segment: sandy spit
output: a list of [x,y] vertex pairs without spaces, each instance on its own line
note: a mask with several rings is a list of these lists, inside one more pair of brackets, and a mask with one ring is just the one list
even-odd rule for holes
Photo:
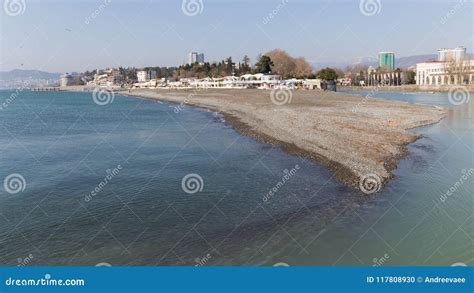
[[291,91],[287,90],[215,89],[190,89],[186,90],[158,89],[137,89],[120,93],[174,103],[185,104],[210,109],[224,114],[228,122],[241,134],[250,136],[261,142],[277,145],[290,154],[306,157],[328,168],[337,180],[367,193],[377,191],[393,177],[391,171],[396,167],[397,161],[406,154],[406,145],[418,139],[420,135],[408,130],[438,122],[446,116],[446,111],[439,107],[412,104],[401,102],[383,100],[367,96],[309,90]]

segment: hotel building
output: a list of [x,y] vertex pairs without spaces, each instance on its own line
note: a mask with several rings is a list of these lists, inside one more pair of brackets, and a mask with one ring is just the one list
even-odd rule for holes
[[59,79],[60,86],[62,87],[74,85],[74,80],[73,76],[67,73],[62,75],[61,75]]
[[189,65],[196,63],[203,64],[204,62],[204,53],[191,52],[188,56],[188,64],[191,64]]
[[149,81],[157,78],[157,74],[155,70],[139,70],[141,71],[137,71],[137,78],[138,82],[147,82]]
[[439,50],[438,51],[438,61],[449,62],[450,62],[454,61],[459,62],[465,59],[466,53],[466,48],[464,47],[455,47],[457,48],[449,49],[443,48]]
[[385,69],[386,71],[390,71],[390,72],[395,70],[395,54],[392,52],[379,52],[379,66],[381,69]]
[[416,64],[416,85],[423,85],[436,86],[441,85],[451,85],[474,84],[474,60],[466,59],[466,49],[463,47],[458,47],[453,49],[442,49],[438,50],[438,60],[427,61]]

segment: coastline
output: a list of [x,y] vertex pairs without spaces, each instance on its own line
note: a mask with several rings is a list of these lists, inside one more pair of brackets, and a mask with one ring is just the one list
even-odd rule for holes
[[[251,137],[260,142],[279,146],[289,154],[307,158],[327,168],[337,181],[357,189],[361,189],[361,183],[368,176],[376,175],[380,184],[374,187],[377,192],[393,177],[392,171],[397,167],[397,162],[407,154],[407,145],[422,136],[408,130],[436,123],[446,116],[446,112],[442,109],[430,106],[418,105],[372,98],[365,100],[363,96],[319,91],[291,91],[290,102],[284,105],[275,105],[271,100],[271,91],[258,90],[210,89],[191,90],[187,89],[134,89],[116,92],[122,95],[159,100],[166,102],[203,108],[222,113],[229,124],[242,135]],[[82,91],[82,88],[66,88],[72,91]]]
[[[340,90],[367,91],[372,91],[376,88],[376,91],[385,92],[400,92],[398,93],[407,92],[413,92],[436,93],[447,93],[453,89],[453,85],[426,86],[412,85],[388,86],[382,86],[378,87],[366,86],[338,86],[339,91]],[[474,92],[474,87],[471,85],[459,85],[459,87],[465,87],[468,92]]]

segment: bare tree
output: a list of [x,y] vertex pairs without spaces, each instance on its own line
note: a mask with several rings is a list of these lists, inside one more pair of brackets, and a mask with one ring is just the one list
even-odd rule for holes
[[295,76],[298,77],[302,77],[309,76],[312,72],[312,68],[310,64],[302,57],[297,57],[299,58],[294,59],[296,65],[295,72]]
[[456,83],[460,84],[464,83],[465,79],[466,68],[464,65],[464,59],[462,58],[461,60],[455,61],[457,60],[452,60],[444,63],[444,72],[445,74],[448,78],[448,83],[452,84]]
[[312,69],[310,64],[302,57],[295,58],[291,56],[286,52],[280,49],[276,49],[264,54],[270,57],[273,62],[272,71],[273,72],[280,75],[284,78],[301,77],[307,76],[312,73]]

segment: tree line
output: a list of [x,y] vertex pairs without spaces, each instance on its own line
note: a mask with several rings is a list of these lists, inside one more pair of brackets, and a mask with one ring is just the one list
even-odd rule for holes
[[[250,62],[250,59],[246,54],[241,61],[236,62],[230,57],[218,62],[211,62],[186,64],[176,67],[162,67],[158,66],[142,68],[145,70],[154,70],[157,74],[157,78],[165,78],[175,80],[182,78],[196,78],[201,79],[207,77],[213,77],[215,78],[233,75],[238,76],[246,74],[254,74],[258,73],[269,74],[276,74],[281,76],[285,79],[292,78],[310,78],[335,79],[340,76],[334,69],[328,68],[322,70],[318,72],[313,71],[310,63],[306,61],[304,57],[293,57],[283,50],[275,49],[257,57],[257,61],[253,66]],[[118,69],[123,78],[126,83],[137,81],[137,71],[142,70],[134,67],[119,67]],[[83,72],[83,75],[92,78],[97,70]]]
[[[345,70],[327,67],[316,71],[313,70],[311,64],[303,57],[293,57],[283,50],[279,49],[275,49],[264,54],[259,55],[255,64],[251,64],[250,59],[246,54],[241,60],[236,62],[230,57],[224,59],[218,62],[212,62],[185,64],[180,66],[168,67],[162,67],[158,66],[150,67],[145,67],[144,70],[152,70],[156,72],[158,78],[164,78],[172,80],[178,80],[181,78],[196,78],[200,79],[208,77],[218,78],[232,75],[236,76],[259,73],[280,75],[284,79],[294,78],[301,79],[307,78],[312,79],[317,78],[329,81],[344,77],[351,79],[354,85],[359,85],[361,81],[367,82],[371,75],[368,71],[368,66],[364,65],[347,66]],[[137,78],[137,71],[142,70],[134,67],[119,67],[118,69],[126,84],[136,82]],[[407,70],[402,70],[397,68],[395,71],[404,73],[404,83],[410,84],[415,82],[414,72]],[[82,75],[92,78],[97,70],[85,71]],[[377,67],[376,71],[381,74],[384,70]]]

